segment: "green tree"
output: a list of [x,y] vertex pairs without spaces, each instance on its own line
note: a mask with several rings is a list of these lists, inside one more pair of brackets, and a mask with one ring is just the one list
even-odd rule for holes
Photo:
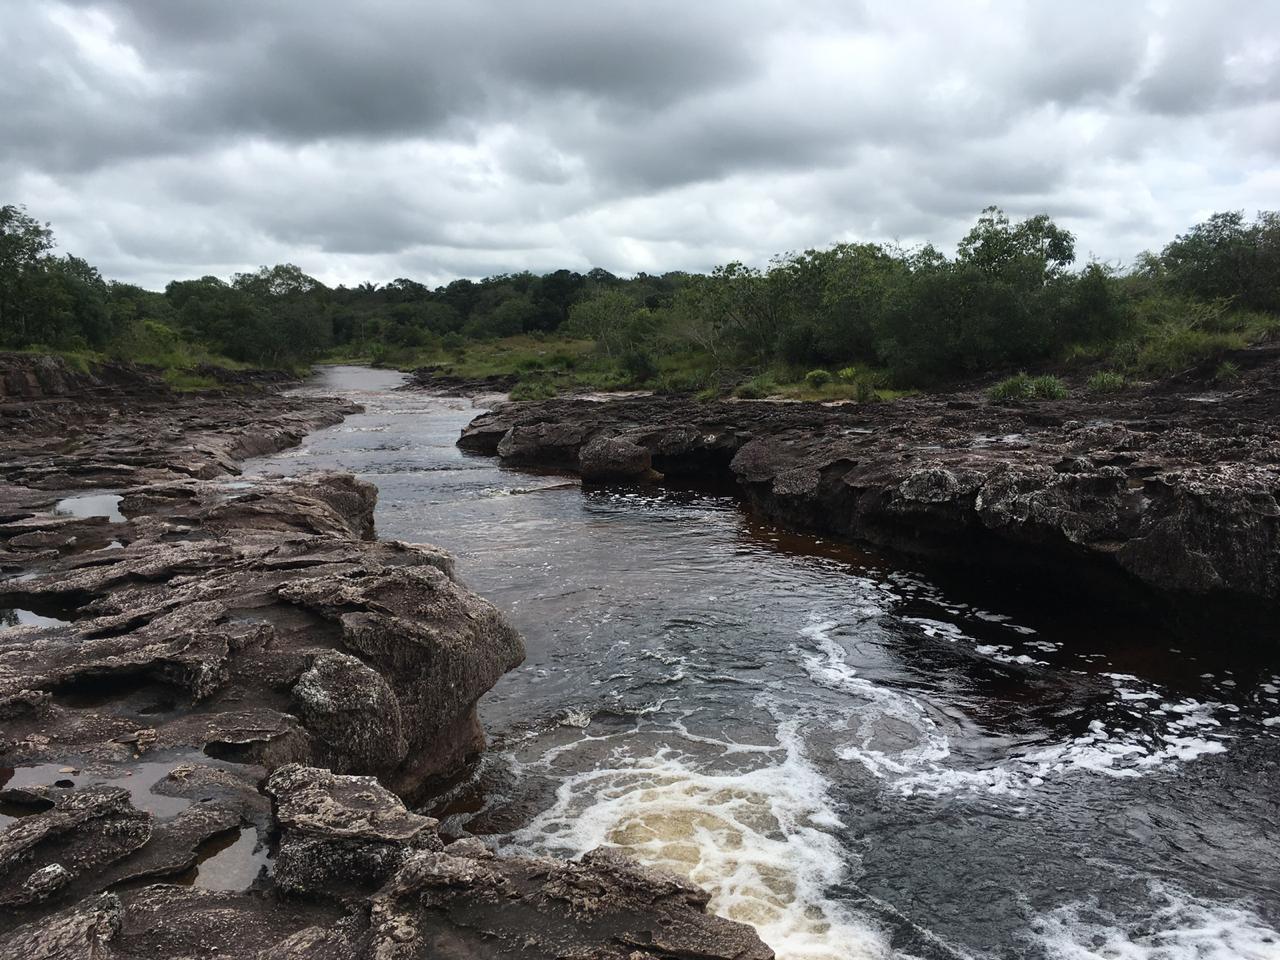
[[37,320],[32,314],[33,296],[32,284],[41,285],[35,279],[54,244],[52,232],[48,224],[43,224],[31,217],[23,206],[5,205],[0,208],[0,338],[13,345],[24,345],[40,334],[31,325]]
[[1280,211],[1260,212],[1253,223],[1246,222],[1242,211],[1216,213],[1167,245],[1160,258],[1170,284],[1175,291],[1206,300],[1231,299],[1240,307],[1280,314]]
[[651,311],[638,305],[631,295],[619,288],[605,288],[591,297],[576,304],[570,310],[569,320],[562,329],[569,335],[594,340],[602,354],[610,358],[622,357],[649,341],[656,329],[656,321]]

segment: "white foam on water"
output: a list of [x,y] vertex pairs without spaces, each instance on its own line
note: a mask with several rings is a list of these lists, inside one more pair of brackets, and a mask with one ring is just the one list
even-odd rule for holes
[[1139,922],[1123,922],[1092,904],[1071,904],[1033,921],[1033,936],[1050,960],[1280,960],[1280,933],[1269,927],[1244,904],[1216,903],[1201,900],[1160,885],[1152,885],[1154,901],[1147,916]]
[[[967,770],[946,762],[952,757],[949,739],[922,701],[907,693],[881,686],[859,675],[835,637],[833,622],[814,622],[800,632],[813,649],[801,652],[802,664],[815,682],[853,695],[867,702],[848,723],[856,739],[837,750],[840,759],[859,762],[875,775],[891,782],[893,789],[905,795],[938,795],[961,792],[1017,795],[1064,775],[1083,772],[1114,777],[1138,777],[1149,771],[1226,750],[1214,712],[1227,708],[1222,704],[1185,699],[1174,704],[1130,674],[1103,674],[1116,688],[1115,706],[1127,705],[1129,715],[1145,722],[1128,728],[1109,727],[1100,719],[1091,720],[1087,731],[1068,741],[1011,754],[995,766]],[[894,727],[898,743],[886,750],[883,733],[886,720]],[[902,730],[909,730],[908,745],[902,746]],[[986,652],[1000,654],[1001,647]]]
[[694,738],[687,752],[679,743],[688,735],[677,729],[673,743],[639,757],[624,743],[593,769],[570,776],[559,783],[555,804],[509,838],[508,851],[575,856],[602,845],[617,848],[642,862],[686,876],[712,894],[710,909],[721,916],[752,924],[781,960],[860,960],[893,956],[881,931],[828,896],[828,890],[847,876],[850,856],[835,835],[845,829],[828,794],[829,784],[804,754],[796,721],[786,721],[779,725],[777,745],[748,747],[728,742],[718,744],[720,757],[753,754],[759,759],[719,770],[707,755],[708,737]]

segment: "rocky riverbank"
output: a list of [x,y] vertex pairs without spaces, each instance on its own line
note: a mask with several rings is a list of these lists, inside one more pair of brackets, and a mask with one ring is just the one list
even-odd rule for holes
[[5,958],[396,958],[530,956],[766,958],[772,955],[749,928],[707,915],[701,890],[600,851],[578,862],[495,857],[473,838],[445,842],[433,821],[406,808],[483,746],[475,701],[524,656],[521,638],[492,606],[456,581],[450,556],[435,547],[374,539],[374,487],[345,473],[243,484],[227,479],[241,459],[295,445],[310,429],[340,421],[353,405],[263,392],[181,395],[125,368],[78,373],[54,361],[6,360],[0,426],[6,449],[0,495],[0,608],[7,612],[0,639],[0,951]]
[[891,403],[839,405],[643,397],[602,402],[568,399],[505,405],[479,417],[464,430],[458,445],[512,464],[569,470],[594,483],[635,482],[659,476],[733,482],[758,513],[789,526],[831,535],[1073,596],[1087,595],[1136,602],[1180,625],[1217,630],[1225,617],[1270,624],[1280,604],[1280,350],[1267,347],[1241,355],[1242,379],[1230,389],[1209,389],[1194,379],[1114,396],[1031,403],[994,403],[978,392],[908,398]]

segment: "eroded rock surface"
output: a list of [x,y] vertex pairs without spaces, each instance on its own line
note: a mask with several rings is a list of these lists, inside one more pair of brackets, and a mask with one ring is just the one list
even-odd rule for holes
[[320,769],[290,764],[275,771],[265,788],[275,802],[281,835],[274,887],[257,892],[216,891],[159,884],[93,897],[0,935],[0,955],[18,960],[64,957],[102,959],[213,956],[234,960],[325,957],[340,960],[465,960],[519,956],[539,960],[568,957],[626,960],[697,957],[703,960],[771,960],[773,953],[749,927],[706,914],[707,893],[679,877],[643,868],[613,851],[598,849],[575,862],[523,857],[497,857],[473,838],[442,846],[434,820],[411,813],[373,778],[337,775]]
[[1240,361],[1249,371],[1239,390],[1203,393],[1168,385],[1117,397],[999,405],[978,394],[912,398],[884,404],[834,405],[767,402],[699,402],[686,398],[643,397],[603,402],[567,400],[504,405],[479,417],[463,431],[459,446],[519,464],[572,470],[599,482],[635,478],[637,471],[601,469],[605,449],[643,447],[654,469],[667,476],[732,480],[761,514],[793,526],[1025,577],[1060,576],[1111,590],[1128,586],[1165,598],[1218,601],[1222,610],[1242,606],[1264,620],[1280,606],[1280,350],[1268,348]]
[[258,960],[441,957],[764,958],[772,955],[749,928],[705,915],[706,896],[688,884],[601,853],[579,863],[495,857],[473,837],[444,846],[435,821],[404,806],[484,745],[475,701],[523,657],[522,640],[493,607],[457,582],[451,556],[435,547],[374,539],[375,487],[343,473],[245,484],[218,479],[245,457],[280,449],[353,409],[343,402],[225,393],[183,398],[127,367],[80,375],[59,362],[0,359],[0,434],[6,442],[0,513],[0,611],[0,872],[0,956],[8,960],[153,960],[176,957]]

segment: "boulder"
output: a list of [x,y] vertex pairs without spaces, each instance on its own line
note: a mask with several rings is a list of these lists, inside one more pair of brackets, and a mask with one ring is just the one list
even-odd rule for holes
[[586,443],[579,452],[578,472],[587,482],[602,482],[655,479],[659,476],[652,468],[652,456],[648,449],[624,438],[599,436]]

